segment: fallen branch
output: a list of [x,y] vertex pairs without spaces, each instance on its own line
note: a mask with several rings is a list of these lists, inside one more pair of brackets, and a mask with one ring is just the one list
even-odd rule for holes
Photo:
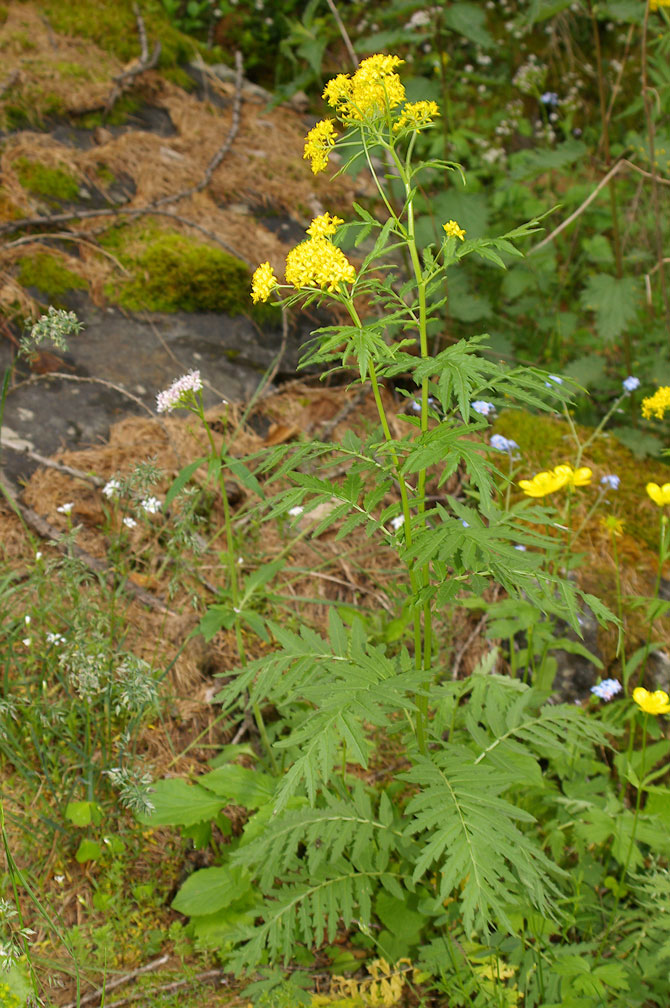
[[250,267],[255,265],[242,254],[229,245],[213,232],[195,222],[166,210],[158,209],[155,204],[149,204],[138,208],[122,207],[106,208],[94,210],[71,211],[57,214],[16,220],[0,225],[0,234],[21,230],[28,227],[39,226],[66,222],[72,220],[82,220],[100,217],[140,216],[150,214],[162,215],[173,219],[204,234],[231,254]]
[[596,198],[599,193],[620,170],[625,163],[619,160],[601,180],[596,187],[581,205],[552,232],[528,251],[527,255],[533,254],[552,241],[576,219],[590,204]]
[[168,962],[169,956],[165,955],[127,974],[105,984],[105,987],[88,994],[76,1002],[67,1003],[63,1008],[78,1008],[93,1001],[102,999],[105,995],[107,991],[117,988],[129,982],[138,976],[157,969]]
[[0,444],[1,449],[8,448],[18,454],[22,454],[44,467],[57,471],[88,483],[98,488],[104,487],[107,481],[94,475],[48,458],[44,456],[23,444],[18,444],[10,439],[2,438]]

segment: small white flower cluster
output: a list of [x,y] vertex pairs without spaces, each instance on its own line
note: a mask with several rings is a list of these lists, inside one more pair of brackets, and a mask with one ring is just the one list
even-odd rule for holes
[[524,94],[531,95],[537,94],[543,87],[547,73],[547,67],[539,64],[537,57],[534,53],[530,53],[527,62],[523,64],[517,71],[513,79],[513,83],[516,88]]
[[122,485],[119,480],[113,477],[108,480],[102,490],[103,495],[110,498],[118,494]]
[[179,405],[183,405],[185,399],[189,393],[195,394],[203,388],[199,370],[193,370],[175,381],[169,388],[160,392],[156,398],[156,408],[158,413],[166,412],[170,412]]
[[74,502],[67,502],[57,507],[57,512],[68,515],[72,512],[74,506]]
[[157,497],[150,496],[140,501],[141,506],[147,514],[156,514],[160,512],[162,507],[161,501]]
[[47,643],[51,644],[60,645],[64,644],[66,640],[65,636],[59,633],[55,632],[46,632],[46,639]]

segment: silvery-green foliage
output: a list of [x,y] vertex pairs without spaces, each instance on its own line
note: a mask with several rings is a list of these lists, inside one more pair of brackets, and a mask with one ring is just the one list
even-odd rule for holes
[[25,325],[31,331],[21,339],[20,351],[22,355],[29,356],[40,346],[46,342],[51,342],[58,350],[67,351],[68,347],[68,337],[81,331],[83,326],[78,320],[75,313],[49,306],[47,314],[41,316],[37,322],[27,319]]

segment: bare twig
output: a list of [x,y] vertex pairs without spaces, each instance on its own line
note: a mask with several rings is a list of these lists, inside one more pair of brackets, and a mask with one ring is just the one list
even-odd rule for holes
[[332,13],[344,42],[355,70],[358,66],[359,62],[354,50],[350,37],[335,4],[334,0],[327,0],[327,3]]
[[84,376],[72,375],[61,372],[52,372],[42,375],[34,375],[16,384],[9,392],[12,392],[19,388],[36,383],[43,380],[55,378],[73,382],[92,383],[99,384],[119,393],[135,403],[154,420],[162,424],[162,422],[143,401],[123,387],[103,379],[90,376]]
[[195,185],[187,189],[166,196],[156,201],[153,206],[158,207],[187,198],[198,192],[202,191],[210,182],[214,172],[221,163],[231,148],[239,129],[241,114],[243,75],[243,60],[239,49],[235,54],[236,69],[235,86],[235,92],[233,102],[231,126],[225,139],[212,158],[202,179]]
[[656,245],[656,254],[660,285],[660,289],[666,324],[670,331],[670,304],[666,284],[665,270],[663,264],[663,236],[660,212],[658,186],[658,173],[656,169],[656,137],[655,126],[650,97],[650,91],[648,79],[647,50],[648,24],[650,9],[650,5],[646,3],[642,33],[641,58],[641,80],[643,104],[647,128],[651,174],[651,192],[654,223],[654,233]]
[[19,444],[3,436],[0,442],[2,449],[7,448],[19,454],[23,454],[40,465],[65,474],[88,483],[99,488],[106,484],[106,480],[86,472],[48,458],[35,451],[23,444]]
[[114,263],[114,264],[121,272],[127,276],[131,275],[115,256],[99,246],[98,244],[76,233],[60,232],[49,232],[47,233],[40,233],[23,236],[10,242],[4,243],[4,248],[7,249],[47,239],[54,239],[75,242],[91,248]]
[[212,159],[201,182],[196,186],[195,191],[200,191],[208,185],[214,172],[223,160],[231,148],[239,129],[241,114],[243,74],[244,66],[241,52],[236,50],[235,55],[236,73],[231,125],[228,133],[223,143]]
[[27,227],[57,223],[63,223],[70,220],[82,220],[99,217],[116,217],[127,216],[131,217],[154,214],[171,218],[204,234],[231,254],[250,267],[254,264],[246,257],[223,240],[215,233],[199,224],[173,212],[157,208],[153,203],[145,206],[136,208],[120,207],[92,210],[74,211],[32,218],[25,218],[0,225],[0,234],[23,229]]
[[157,994],[176,990],[189,984],[194,982],[221,978],[221,984],[227,984],[222,970],[213,969],[202,973],[190,978],[186,978],[152,988],[150,992],[143,991],[137,995],[124,998],[109,1003],[105,1002],[105,1008],[120,1008],[133,1002],[142,999],[146,1005],[147,994]]
[[621,164],[643,176],[646,178],[651,179],[656,178],[656,183],[670,186],[670,179],[665,179],[658,176],[654,176],[651,172],[646,171],[627,159],[622,159]]
[[600,181],[591,193],[574,212],[567,217],[556,229],[529,250],[527,254],[529,255],[538,251],[552,241],[576,219],[580,216],[586,208],[590,205],[600,192],[621,169],[624,162],[618,160]]
[[91,993],[82,998],[77,1002],[72,1002],[64,1006],[64,1008],[77,1008],[93,1001],[102,999],[107,991],[114,989],[127,983],[134,979],[138,976],[154,970],[168,962],[169,957],[165,955],[127,974],[105,984],[105,987]]
[[139,8],[136,2],[133,2],[133,11],[135,15],[140,42],[141,52],[141,62],[146,64],[148,60],[148,46],[146,30],[143,18]]
[[151,57],[147,60],[141,60],[135,65],[124,71],[114,79],[115,85],[107,99],[104,105],[104,110],[105,114],[109,113],[115,103],[129,84],[137,77],[149,70],[154,68],[157,64],[161,53],[161,44],[159,40],[155,46]]

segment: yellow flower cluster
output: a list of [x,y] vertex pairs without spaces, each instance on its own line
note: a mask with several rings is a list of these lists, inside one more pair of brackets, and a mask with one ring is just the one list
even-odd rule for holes
[[303,159],[310,159],[312,171],[315,175],[326,168],[330,151],[335,144],[337,137],[331,120],[320,120],[307,135],[304,151]]
[[332,292],[336,291],[340,283],[353,283],[355,279],[355,270],[342,251],[338,248],[325,236],[319,235],[301,243],[289,252],[286,262],[286,282],[297,288],[314,287],[325,287]]
[[269,262],[265,262],[258,267],[253,274],[251,296],[254,303],[259,301],[266,302],[272,290],[279,285],[273,270]]
[[327,212],[313,219],[311,225],[307,230],[307,234],[312,237],[326,237],[334,234],[339,226],[345,222],[336,216],[332,216]]
[[535,498],[543,497],[567,486],[572,487],[584,486],[589,484],[592,476],[592,470],[587,467],[581,467],[575,470],[568,464],[560,464],[550,471],[544,471],[537,474],[531,479],[519,481],[519,486],[527,496]]
[[351,121],[364,121],[378,116],[400,104],[405,100],[405,90],[394,68],[403,62],[399,57],[381,54],[376,54],[362,61],[353,77],[340,73],[326,85],[323,96],[331,107],[335,108],[339,117]]
[[670,713],[670,699],[667,693],[662,690],[657,690],[651,693],[642,687],[638,687],[633,692],[633,699],[643,711],[654,716]]
[[670,7],[670,0],[649,0],[650,11],[656,11],[660,7]]
[[437,104],[433,101],[424,101],[426,100],[412,103],[406,103],[402,110],[398,119],[393,127],[394,133],[405,127],[409,127],[416,130],[420,129],[430,124],[435,116],[439,115],[439,110]]
[[645,419],[649,419],[652,415],[660,419],[662,419],[666,410],[670,409],[670,387],[665,386],[660,388],[650,397],[643,399],[642,406],[642,414]]
[[646,485],[646,491],[652,501],[660,507],[663,507],[670,504],[670,483],[666,483],[661,486],[655,483],[651,482]]
[[465,229],[461,228],[456,221],[450,220],[443,225],[443,229],[448,237],[453,237],[461,239],[459,240],[464,240],[466,233]]

